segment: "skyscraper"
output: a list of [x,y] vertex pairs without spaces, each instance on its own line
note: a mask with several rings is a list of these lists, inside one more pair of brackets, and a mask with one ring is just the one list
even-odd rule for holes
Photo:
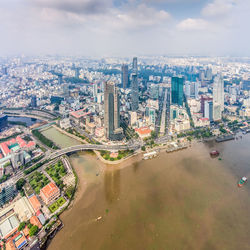
[[35,108],[36,106],[37,108],[37,99],[35,95],[34,94],[31,98],[31,107]]
[[212,101],[213,99],[207,96],[202,95],[201,98],[201,112],[203,115],[204,118],[205,116],[205,102],[208,101]]
[[131,90],[131,102],[132,100],[131,106],[131,110],[133,111],[137,111],[139,107],[139,98],[138,81],[137,74],[133,73],[132,73],[132,77]]
[[132,75],[131,92],[131,102],[132,100],[131,106],[131,110],[133,111],[137,111],[139,107],[139,98],[138,81],[138,75],[137,61],[137,57],[134,57],[133,60],[132,71]]
[[181,77],[172,77],[171,82],[171,102],[172,104],[176,104],[180,106],[184,105],[183,104],[183,91],[184,79]]
[[217,75],[214,80],[213,87],[213,105],[214,109],[213,113],[215,117],[214,118],[215,121],[221,119],[221,113],[224,109],[224,83],[223,79],[221,75]]
[[123,64],[121,69],[122,73],[121,76],[122,74],[122,86],[125,90],[128,86],[128,79],[129,81],[128,74],[128,66],[129,65]]
[[213,102],[211,101],[205,101],[204,113],[204,117],[209,119],[211,122],[213,119]]
[[118,91],[118,89],[113,82],[105,82],[104,87],[104,118],[105,134],[107,139],[112,140],[121,140],[123,137],[123,131],[121,127],[120,126],[120,101]]
[[133,70],[132,68],[133,72],[134,73],[137,75],[138,71],[137,61],[137,57],[134,57],[133,60],[133,66],[132,64]]

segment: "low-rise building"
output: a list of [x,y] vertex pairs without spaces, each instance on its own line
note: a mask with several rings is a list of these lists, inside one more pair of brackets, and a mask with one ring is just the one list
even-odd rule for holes
[[57,199],[60,195],[60,190],[56,185],[55,183],[51,182],[48,184],[40,190],[40,196],[45,203],[46,204],[48,205],[49,204],[53,201]]
[[136,128],[135,130],[137,134],[138,134],[141,139],[143,139],[151,136],[151,132],[152,130],[150,128],[146,127],[142,127],[140,128]]

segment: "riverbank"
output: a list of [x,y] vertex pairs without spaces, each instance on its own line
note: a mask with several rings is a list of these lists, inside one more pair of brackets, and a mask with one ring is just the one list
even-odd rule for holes
[[[54,238],[49,249],[109,249],[161,249],[165,247],[172,249],[182,249],[188,245],[190,249],[221,249],[222,245],[225,249],[234,249],[238,246],[242,249],[246,249],[250,242],[247,233],[250,227],[245,219],[250,208],[250,203],[247,186],[239,190],[236,185],[238,178],[237,173],[246,172],[242,167],[248,160],[246,150],[243,155],[242,149],[247,148],[244,140],[227,142],[220,144],[195,143],[188,149],[169,154],[164,151],[156,158],[144,162],[139,158],[133,158],[117,166],[104,164],[94,156],[85,153],[71,156],[71,162],[79,177],[79,191],[71,207],[60,216],[65,226]],[[216,146],[222,154],[223,161],[210,158],[209,151]],[[100,222],[95,220],[101,216]]]

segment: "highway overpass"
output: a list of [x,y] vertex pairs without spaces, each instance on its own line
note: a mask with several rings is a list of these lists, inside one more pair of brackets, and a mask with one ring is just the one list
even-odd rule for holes
[[68,153],[71,153],[79,151],[90,150],[104,150],[108,151],[117,150],[136,150],[140,148],[140,146],[139,144],[129,145],[105,145],[87,144],[81,144],[83,145],[78,145],[58,150],[54,152],[47,158],[52,159],[53,159]]

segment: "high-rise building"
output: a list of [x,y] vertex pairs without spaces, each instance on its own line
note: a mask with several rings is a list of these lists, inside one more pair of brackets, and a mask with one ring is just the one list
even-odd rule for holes
[[149,94],[151,99],[156,100],[158,100],[159,96],[159,85],[155,84],[151,84],[150,86],[150,90]]
[[80,69],[79,68],[75,68],[75,78],[79,79],[80,73]]
[[122,73],[121,71],[122,81],[122,86],[125,90],[128,86],[128,82],[129,80],[128,73],[128,65],[124,64],[123,64],[121,69]]
[[2,73],[3,75],[7,75],[8,73],[7,67],[3,67],[2,69]]
[[133,111],[137,111],[139,107],[139,95],[138,84],[138,80],[137,75],[133,73],[132,75],[131,92],[131,110]]
[[138,73],[138,68],[137,61],[137,57],[135,57],[133,58],[133,62],[132,69],[133,73],[137,75]]
[[61,85],[62,83],[62,74],[58,74],[58,84]]
[[211,122],[213,119],[213,102],[211,101],[205,101],[204,113],[204,117],[209,119]]
[[213,121],[220,121],[222,117],[221,114],[221,106],[217,103],[213,103]]
[[[95,83],[91,86],[93,87],[92,92],[93,90],[93,97],[96,99],[97,99],[98,90],[98,86],[97,83]],[[96,101],[96,100],[95,100],[95,101]]]
[[245,90],[250,90],[250,80],[244,80],[242,84],[242,89]]
[[31,98],[31,107],[35,108],[36,106],[37,108],[37,99],[35,95],[34,94]]
[[120,101],[118,91],[118,89],[113,82],[105,82],[104,87],[104,118],[105,134],[107,139],[112,140],[121,140],[123,137],[123,131],[121,127],[120,126]]
[[2,206],[7,203],[14,198],[16,194],[14,185],[7,185],[3,186],[0,190],[0,206]]
[[183,91],[184,79],[181,77],[172,77],[171,82],[171,103],[174,104],[181,106],[183,105]]
[[217,75],[214,80],[213,87],[213,112],[214,120],[216,121],[221,119],[221,113],[224,109],[224,83],[223,79],[221,75]]
[[203,115],[204,118],[205,116],[205,102],[208,101],[212,101],[212,98],[207,96],[202,95],[201,98],[201,112]]

